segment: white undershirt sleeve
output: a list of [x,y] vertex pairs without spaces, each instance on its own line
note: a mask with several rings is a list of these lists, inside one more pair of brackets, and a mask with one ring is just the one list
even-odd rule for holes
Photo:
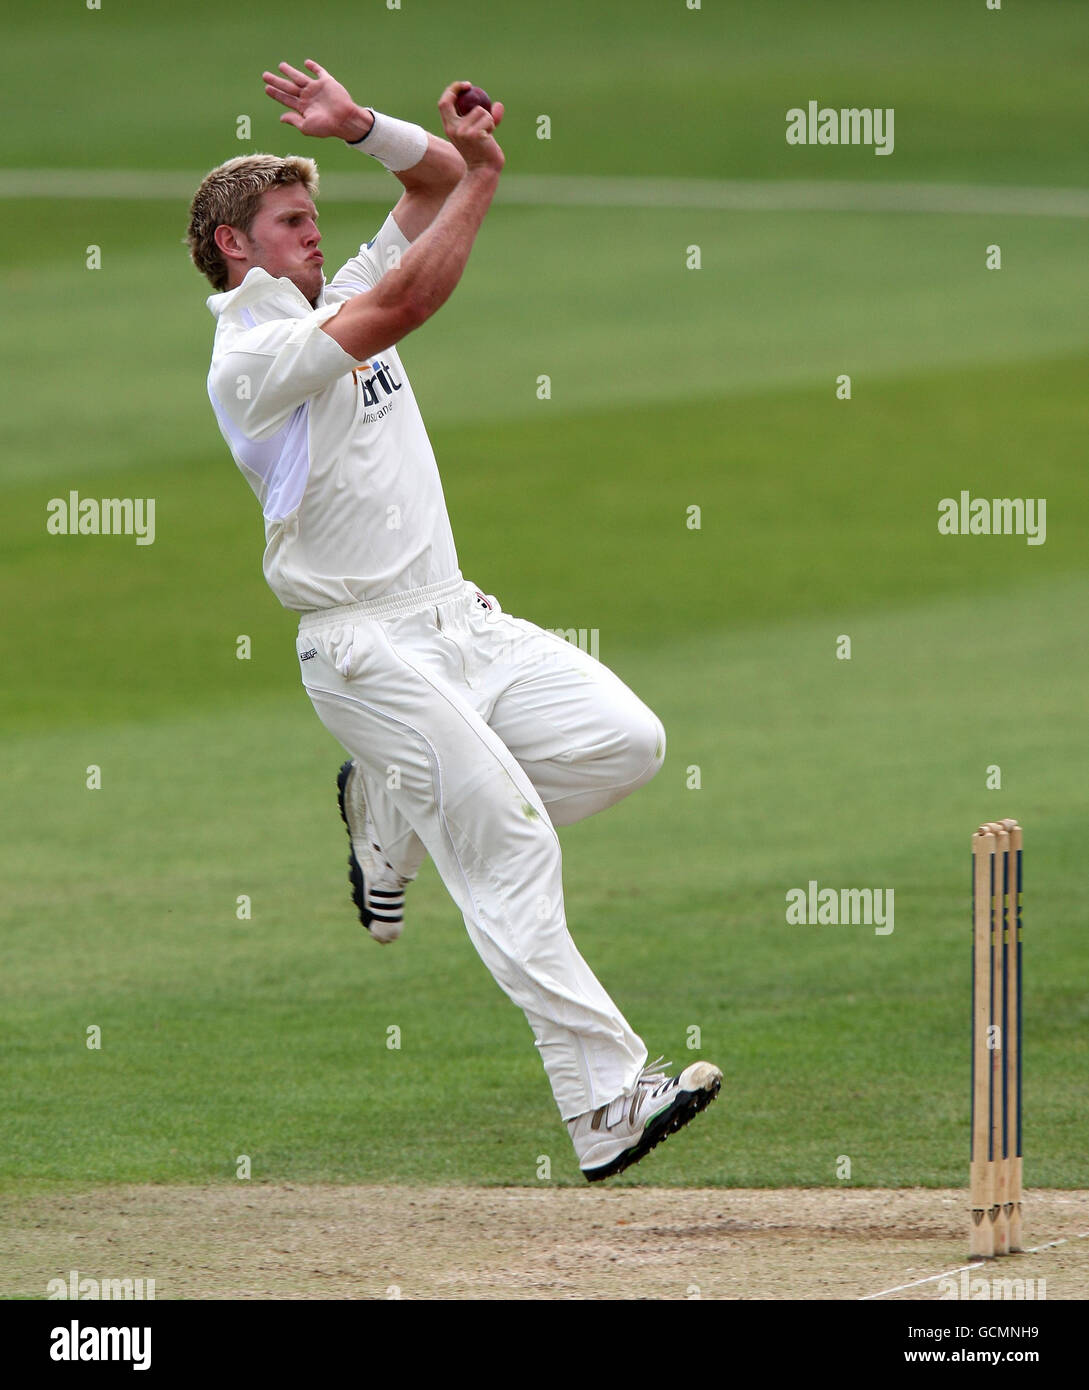
[[391,211],[373,241],[361,245],[357,254],[344,264],[325,288],[325,304],[342,301],[375,286],[387,271],[395,266],[411,244],[400,230]]

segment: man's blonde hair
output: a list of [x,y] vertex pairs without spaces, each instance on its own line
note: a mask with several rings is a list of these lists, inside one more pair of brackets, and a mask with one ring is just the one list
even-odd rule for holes
[[298,156],[278,157],[267,153],[234,157],[214,169],[204,178],[191,203],[186,241],[192,261],[218,292],[227,289],[229,278],[228,266],[213,237],[218,226],[228,225],[248,234],[259,209],[262,195],[271,188],[282,185],[302,184],[312,199],[318,197],[318,166],[313,159]]

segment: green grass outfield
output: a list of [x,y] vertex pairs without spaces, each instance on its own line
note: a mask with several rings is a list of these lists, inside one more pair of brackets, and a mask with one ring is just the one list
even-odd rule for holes
[[[542,626],[598,629],[601,655],[664,719],[670,751],[657,781],[608,814],[563,831],[569,920],[580,948],[653,1050],[683,1064],[691,1026],[728,1078],[718,1106],[620,1182],[738,1186],[835,1185],[842,1154],[856,1186],[948,1185],[966,1180],[969,1046],[969,835],[980,819],[1016,814],[1025,826],[1025,1174],[1027,1186],[1088,1186],[1083,1104],[1089,1049],[1084,848],[1088,597],[1084,218],[533,207],[496,204],[455,299],[402,350],[436,446],[465,573]],[[263,585],[260,511],[220,440],[203,388],[213,324],[181,247],[184,205],[105,199],[3,201],[5,405],[0,566],[7,673],[0,696],[5,777],[0,1028],[4,1067],[0,1183],[6,1190],[109,1182],[232,1182],[242,1153],[259,1181],[537,1183],[539,1155],[551,1157],[553,1182],[582,1183],[524,1021],[486,974],[430,864],[411,891],[404,939],[380,950],[353,921],[333,778],[341,756],[298,686],[292,621]],[[489,27],[483,5],[459,35],[448,10],[420,4],[388,17],[373,50],[384,105],[424,119],[439,87],[461,69],[511,101],[509,148],[520,172],[1076,186],[1085,54],[1064,4],[1001,11],[865,5],[751,7],[743,16],[619,4],[552,7],[533,22]],[[231,154],[234,115],[262,107],[246,68],[313,54],[333,66],[335,5],[304,35],[273,5],[263,42],[207,45],[193,4],[160,15],[78,14],[93,31],[58,30],[48,52],[24,12],[13,28],[15,83],[35,117],[12,165],[200,170]],[[898,153],[787,151],[781,112],[806,98],[898,106]],[[157,541],[46,535],[46,501],[68,493],[157,498]],[[960,493],[1047,499],[1047,538],[938,536],[938,500]],[[895,930],[786,925],[786,892],[808,883],[895,890]],[[327,260],[349,254],[386,209],[333,203],[322,212]],[[574,131],[541,148],[518,114],[546,110],[564,78]],[[192,64],[214,93],[185,114],[164,97]],[[656,122],[635,108],[649,82],[665,103]],[[289,148],[266,114],[257,147]],[[313,147],[332,169],[354,168],[346,152]],[[585,24],[583,59],[568,61],[574,24]],[[100,272],[82,268],[87,244],[104,248]],[[988,244],[1002,245],[1003,270],[983,269]],[[553,376],[553,400],[534,398],[540,372]],[[854,381],[849,403],[833,395],[838,372]],[[684,270],[689,244],[702,246],[703,269]],[[252,638],[252,660],[235,659],[238,634]],[[65,137],[84,98],[78,149]],[[427,50],[409,64],[403,32]],[[91,101],[98,72],[120,75]]]

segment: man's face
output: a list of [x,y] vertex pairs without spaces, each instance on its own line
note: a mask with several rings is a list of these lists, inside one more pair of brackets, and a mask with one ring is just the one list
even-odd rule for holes
[[291,280],[312,305],[321,293],[323,256],[318,249],[321,238],[317,225],[318,212],[303,184],[275,186],[264,194],[248,235],[238,233],[239,242],[249,251],[240,279],[252,266],[258,266],[275,278],[285,277]]

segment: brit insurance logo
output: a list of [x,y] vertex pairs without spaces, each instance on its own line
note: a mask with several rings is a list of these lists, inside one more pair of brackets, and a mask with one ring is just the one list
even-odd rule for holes
[[394,402],[393,398],[396,392],[402,389],[403,384],[390,364],[380,358],[352,370],[360,387],[366,412],[363,418],[367,423],[381,418],[392,410]]

